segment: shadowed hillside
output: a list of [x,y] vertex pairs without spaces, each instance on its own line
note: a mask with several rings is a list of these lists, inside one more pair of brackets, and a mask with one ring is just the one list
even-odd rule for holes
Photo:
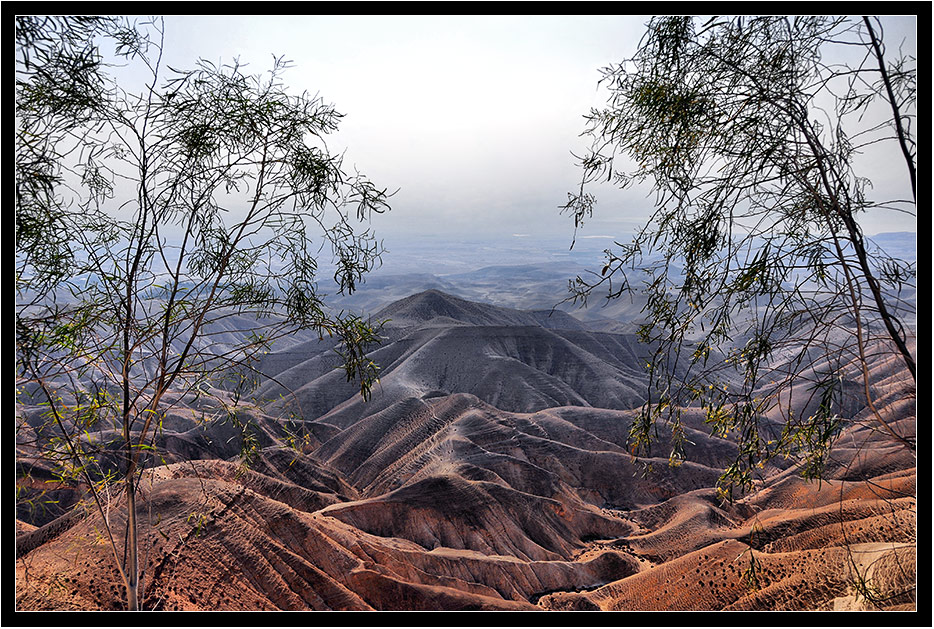
[[[567,313],[555,317],[469,302],[431,289],[389,305],[373,318],[387,320],[381,345],[371,354],[382,370],[369,403],[344,379],[331,341],[303,338],[276,347],[260,363],[269,377],[257,390],[261,404],[229,399],[260,445],[249,466],[240,458],[238,428],[192,395],[176,397],[159,441],[166,464],[156,465],[142,479],[140,507],[145,607],[157,609],[528,610],[906,609],[914,607],[916,475],[914,453],[879,430],[868,409],[856,399],[848,410],[854,420],[836,442],[822,483],[804,481],[790,461],[764,466],[752,493],[732,503],[721,500],[713,487],[737,451],[731,437],[713,436],[699,409],[684,409],[685,461],[670,467],[668,432],[663,424],[652,457],[634,457],[628,449],[629,427],[642,401],[644,349],[632,335],[590,331]],[[61,505],[43,515],[22,508],[18,514],[17,607],[23,609],[117,609],[124,595],[106,544],[100,544],[100,517],[80,502],[82,487],[60,487]],[[902,435],[914,435],[914,389],[896,363],[880,359],[872,364],[878,409]],[[37,462],[23,491],[38,491],[49,471]],[[107,505],[117,531],[126,517],[121,496]]]

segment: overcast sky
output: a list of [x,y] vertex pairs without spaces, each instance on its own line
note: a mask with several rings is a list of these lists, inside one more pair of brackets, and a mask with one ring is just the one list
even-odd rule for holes
[[[273,53],[294,61],[295,67],[284,76],[287,84],[297,92],[317,93],[346,115],[337,134],[328,143],[331,150],[346,150],[346,165],[358,168],[378,185],[400,190],[392,200],[393,210],[375,224],[381,233],[572,235],[573,224],[557,210],[580,179],[571,152],[582,152],[585,146],[583,114],[605,103],[607,93],[597,89],[600,68],[633,54],[648,18],[643,16],[166,16],[166,62],[174,67],[190,67],[197,57],[226,62],[236,56],[257,74],[270,68]],[[583,236],[620,235],[643,221],[652,202],[642,193],[599,188],[595,219],[584,229]],[[899,224],[869,224],[867,233],[915,228],[903,221]]]

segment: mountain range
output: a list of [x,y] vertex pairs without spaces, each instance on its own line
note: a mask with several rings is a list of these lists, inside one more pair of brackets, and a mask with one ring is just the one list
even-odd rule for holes
[[[172,396],[157,446],[163,457],[146,472],[140,490],[143,608],[165,610],[741,610],[915,609],[916,599],[916,462],[914,452],[878,429],[874,412],[905,438],[915,437],[915,385],[897,363],[880,356],[871,362],[876,409],[854,397],[820,483],[806,481],[792,460],[765,464],[748,494],[730,502],[716,492],[717,480],[738,454],[734,437],[713,434],[700,408],[684,408],[685,456],[677,465],[670,464],[670,432],[661,424],[652,453],[634,456],[628,434],[649,386],[643,366],[648,350],[626,327],[544,308],[523,310],[462,299],[436,288],[412,294],[373,311],[372,320],[383,322],[381,344],[370,353],[381,374],[367,402],[339,369],[336,342],[303,335],[274,346],[257,367],[266,376],[247,401],[221,390],[260,446],[247,466],[238,447],[239,428],[190,394]],[[124,595],[98,514],[82,505],[83,487],[54,485],[49,465],[19,449],[20,493],[55,497],[44,509],[17,508],[17,609],[119,609]],[[107,509],[116,531],[126,519],[123,499],[114,496]],[[856,365],[847,376],[858,394]]]

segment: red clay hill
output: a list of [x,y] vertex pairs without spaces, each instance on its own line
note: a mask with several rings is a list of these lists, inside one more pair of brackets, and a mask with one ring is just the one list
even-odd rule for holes
[[[713,487],[737,450],[730,440],[711,436],[701,413],[686,409],[687,461],[669,467],[664,443],[658,459],[636,459],[627,451],[628,426],[642,401],[644,349],[633,336],[594,331],[570,315],[503,309],[430,291],[398,301],[373,317],[387,322],[384,342],[373,354],[382,378],[365,404],[336,366],[332,343],[301,337],[265,357],[261,368],[271,377],[257,391],[259,402],[241,402],[242,417],[250,420],[263,449],[248,469],[240,463],[230,425],[198,421],[198,401],[181,395],[166,416],[160,445],[166,461],[146,472],[139,504],[144,609],[171,610],[746,610],[915,609],[916,466],[914,453],[875,428],[867,409],[855,402],[821,483],[804,481],[793,466],[766,465],[754,492],[732,503],[720,501]],[[120,609],[124,596],[97,514],[83,506],[78,487],[56,487],[60,500],[51,512],[18,512],[16,605],[21,610]],[[873,363],[878,408],[905,437],[915,435],[914,383],[891,362]],[[20,483],[26,493],[46,486],[46,468],[19,447]],[[123,501],[115,497],[109,507],[115,531],[125,519]],[[298,426],[304,439],[299,448],[286,447]]]

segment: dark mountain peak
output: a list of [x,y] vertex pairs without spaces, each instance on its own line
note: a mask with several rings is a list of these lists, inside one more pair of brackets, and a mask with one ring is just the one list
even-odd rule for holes
[[426,323],[439,318],[447,323],[460,323],[470,325],[540,325],[535,316],[525,312],[497,306],[469,301],[435,289],[428,289],[397,301],[377,313],[376,318],[389,319],[398,324],[409,325]]
[[467,300],[460,298],[437,289],[431,288],[410,296],[410,299],[434,304],[453,303],[472,303]]

